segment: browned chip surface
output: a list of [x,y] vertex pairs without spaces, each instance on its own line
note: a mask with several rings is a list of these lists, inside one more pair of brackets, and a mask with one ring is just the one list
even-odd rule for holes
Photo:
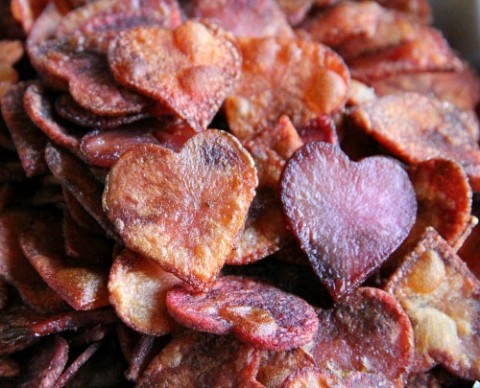
[[115,78],[119,83],[136,90],[164,104],[198,131],[205,129],[210,122],[225,98],[232,90],[240,74],[241,56],[232,36],[212,25],[207,25],[192,21],[188,21],[173,31],[170,31],[155,27],[140,27],[121,32],[110,44],[108,56],[109,64]]
[[234,93],[227,98],[225,106],[228,122],[231,130],[242,142],[264,129],[274,126],[282,115],[287,115],[296,127],[306,123],[310,120],[341,109],[346,100],[349,82],[349,72],[341,58],[329,48],[317,43],[296,39],[268,38],[241,38],[239,42],[243,58],[242,78]]
[[233,137],[221,131],[209,130],[198,134],[188,141],[179,153],[157,145],[139,145],[124,153],[110,171],[103,197],[104,208],[128,248],[156,261],[166,270],[173,273],[197,289],[206,289],[214,279],[232,248],[236,237],[243,226],[257,183],[256,174],[251,157]]
[[472,380],[480,378],[480,282],[468,269],[464,263],[434,229],[428,228],[418,246],[405,258],[404,263],[392,276],[385,289],[397,298],[408,315],[414,328],[417,359],[414,370],[419,372],[428,370],[434,365],[439,363],[458,376]]

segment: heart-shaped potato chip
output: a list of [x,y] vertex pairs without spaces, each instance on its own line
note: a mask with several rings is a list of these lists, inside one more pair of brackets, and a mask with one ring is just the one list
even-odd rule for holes
[[197,22],[189,21],[173,31],[169,31],[158,27],[138,27],[121,32],[110,44],[108,55],[109,64],[116,81],[126,87],[131,88],[164,104],[198,131],[205,129],[235,85],[241,71],[241,55],[232,36],[226,32],[211,25],[205,25]]
[[128,248],[156,261],[167,271],[173,273],[181,279],[189,283],[197,290],[205,290],[215,278],[233,247],[237,235],[242,228],[257,185],[256,172],[252,158],[233,136],[219,130],[207,130],[189,139],[179,153],[155,144],[144,144],[134,147],[122,155],[109,173],[103,198],[104,209]]
[[281,198],[288,224],[308,256],[314,270],[336,300],[361,284],[399,245],[406,237],[414,224],[417,208],[414,190],[407,174],[398,163],[391,159],[383,157],[371,157],[358,162],[351,162],[339,148],[328,143],[312,142],[299,149],[288,162],[281,179]]

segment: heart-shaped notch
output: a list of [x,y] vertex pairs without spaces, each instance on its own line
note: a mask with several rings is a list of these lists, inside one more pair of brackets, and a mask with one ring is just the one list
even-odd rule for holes
[[257,185],[257,178],[253,160],[248,153],[234,137],[222,131],[207,130],[189,139],[179,153],[155,144],[142,144],[131,149],[121,156],[109,173],[103,197],[104,209],[128,248],[154,260],[165,270],[174,274],[191,285],[197,291],[208,289],[222,267],[227,256],[231,251],[237,235],[242,228]]
[[299,149],[287,163],[281,179],[281,198],[288,225],[307,254],[313,268],[333,297],[337,300],[360,285],[370,273],[379,267],[407,236],[415,221],[417,207],[414,190],[407,174],[397,162],[392,159],[384,157],[371,157],[358,162],[353,162],[336,146],[321,142],[312,142]]

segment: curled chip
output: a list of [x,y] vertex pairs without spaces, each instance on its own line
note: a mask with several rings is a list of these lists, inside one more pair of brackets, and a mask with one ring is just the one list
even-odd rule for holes
[[181,281],[173,275],[162,270],[157,263],[125,249],[121,254],[117,256],[111,269],[108,284],[109,298],[118,315],[126,325],[141,333],[158,336],[168,334],[175,327],[174,323],[168,315],[165,304],[166,292]]
[[420,242],[406,258],[400,268],[390,277],[385,289],[399,300],[412,322],[415,334],[416,361],[414,371],[419,372],[426,371],[436,364],[442,364],[451,372],[460,377],[473,380],[480,379],[480,321],[479,317],[480,305],[480,282],[468,269],[466,265],[432,227],[428,228]]
[[275,0],[258,0],[254,1],[236,0],[194,0],[192,8],[192,16],[198,18],[205,19],[215,24],[239,37],[244,36],[266,37],[277,36],[292,36],[293,32],[280,8]]
[[307,302],[291,294],[286,293],[274,287],[262,284],[251,279],[232,276],[219,278],[211,290],[206,294],[191,294],[185,288],[179,287],[174,288],[167,293],[167,308],[171,316],[183,325],[198,330],[218,334],[225,334],[230,333],[241,341],[261,348],[278,351],[291,349],[305,344],[311,340],[317,329],[318,323],[314,310]]
[[117,82],[159,101],[185,120],[197,131],[205,130],[225,98],[229,95],[240,75],[241,65],[241,56],[234,40],[229,34],[211,25],[207,25],[192,21],[188,21],[175,30],[170,31],[155,27],[140,27],[121,32],[110,44],[108,55],[109,65]]
[[219,336],[188,331],[174,339],[156,356],[147,368],[136,387],[145,388],[154,386],[173,387],[236,387],[240,386],[257,387],[255,376],[258,366],[258,354],[255,349],[243,344],[228,336]]
[[350,77],[348,70],[341,58],[329,48],[318,43],[298,39],[272,38],[241,38],[239,42],[243,59],[242,77],[238,86],[233,94],[227,98],[225,106],[227,118],[231,130],[242,142],[266,128],[274,126],[282,115],[287,115],[296,128],[315,118],[340,110],[346,101]]
[[71,306],[76,310],[90,310],[100,308],[108,305],[108,295],[107,286],[108,270],[97,266],[82,266],[64,255],[64,245],[61,233],[61,225],[59,221],[51,218],[37,219],[20,237],[20,245],[25,255],[46,283],[55,291]]
[[478,121],[471,112],[463,111],[448,103],[435,98],[414,93],[399,93],[394,95],[385,96],[360,105],[353,109],[352,118],[357,125],[366,133],[374,138],[391,153],[409,163],[416,164],[427,159],[436,158],[452,159],[458,162],[464,167],[474,191],[480,187],[480,150],[477,143],[479,131]]
[[346,378],[351,374],[359,372],[382,375],[392,383],[400,384],[410,371],[414,352],[413,332],[411,324],[406,314],[396,299],[382,290],[371,288],[360,288],[341,303],[336,305],[331,310],[318,310],[319,324],[319,329],[311,345],[311,352],[318,368],[325,374],[332,377],[339,376]]
[[371,157],[358,162],[351,162],[339,148],[328,143],[313,142],[306,145],[294,154],[287,164],[281,179],[281,200],[288,224],[308,257],[314,270],[335,299],[339,299],[360,285],[370,273],[379,267],[407,236],[414,223],[417,208],[414,191],[407,174],[396,161],[383,157]]
[[23,98],[29,83],[17,83],[6,92],[1,99],[1,113],[9,130],[18,153],[24,170],[29,177],[45,173],[47,170],[43,155],[43,151],[47,140],[44,134],[36,128],[27,115],[23,106]]
[[256,172],[251,157],[231,135],[217,130],[209,130],[198,134],[186,142],[181,151],[177,153],[161,146],[151,144],[139,145],[124,153],[112,168],[108,176],[103,198],[104,209],[128,248],[156,261],[167,271],[171,272],[198,290],[205,290],[211,285],[222,266],[244,224],[257,184]]

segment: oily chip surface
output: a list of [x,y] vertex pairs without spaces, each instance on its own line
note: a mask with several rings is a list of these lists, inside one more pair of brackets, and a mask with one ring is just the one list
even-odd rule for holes
[[236,237],[242,228],[257,185],[256,172],[251,157],[233,137],[224,132],[209,129],[191,138],[178,153],[158,145],[150,144],[136,146],[122,155],[109,173],[103,197],[104,209],[128,248],[158,262],[164,270],[171,272],[198,290],[205,290],[212,283],[232,248]]

